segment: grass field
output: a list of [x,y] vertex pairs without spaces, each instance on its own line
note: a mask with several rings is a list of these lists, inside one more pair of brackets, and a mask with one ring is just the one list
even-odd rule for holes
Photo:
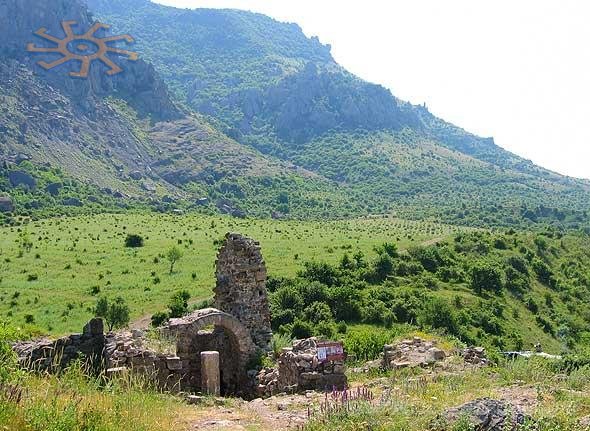
[[[132,320],[165,308],[171,295],[178,290],[187,289],[194,300],[210,298],[214,284],[214,264],[219,242],[228,231],[240,232],[260,241],[270,276],[293,276],[305,261],[316,259],[335,263],[346,250],[359,250],[371,255],[373,247],[386,241],[395,242],[402,248],[443,238],[455,232],[461,228],[426,222],[414,222],[388,218],[378,218],[325,222],[308,222],[241,219],[195,215],[178,216],[153,214],[106,215],[42,220],[25,226],[0,229],[0,316],[20,326],[28,320],[47,332],[56,335],[79,330],[92,314],[97,298],[102,295],[109,297],[123,296],[131,307]],[[167,250],[175,245],[183,250],[183,255],[171,276],[165,255]],[[142,235],[146,244],[141,248],[125,248],[124,241],[129,233]]]

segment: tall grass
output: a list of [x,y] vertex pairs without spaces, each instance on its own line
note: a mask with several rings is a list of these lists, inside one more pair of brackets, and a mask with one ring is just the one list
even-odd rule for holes
[[11,397],[6,386],[0,388],[0,429],[16,431],[152,431],[178,429],[183,429],[182,412],[186,407],[175,397],[155,391],[149,383],[137,377],[128,377],[118,380],[107,381],[103,376],[92,377],[87,374],[81,364],[77,362],[60,375],[43,375],[25,374],[16,379],[14,386],[23,389],[23,396],[19,399]]

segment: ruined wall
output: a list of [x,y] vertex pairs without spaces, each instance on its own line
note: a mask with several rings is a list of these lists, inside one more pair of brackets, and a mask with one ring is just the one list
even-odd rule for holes
[[319,360],[317,355],[318,351],[315,338],[296,340],[291,348],[284,348],[278,359],[278,367],[274,369],[267,368],[262,370],[257,377],[257,391],[260,397],[271,396],[281,392],[294,393],[309,390],[330,391],[334,388],[341,390],[347,387],[347,378],[345,374],[345,368],[344,361],[329,361],[323,362]]
[[219,251],[216,264],[215,307],[237,318],[248,329],[255,344],[262,349],[268,350],[272,336],[270,320],[270,311],[266,288],[266,282],[267,276],[265,264],[261,253],[259,243],[236,233],[228,233],[224,243]]
[[16,343],[13,347],[22,366],[29,369],[52,372],[66,367],[73,361],[79,358],[85,360],[86,364],[99,371],[103,366],[105,342],[104,328],[102,319],[94,318],[85,326],[81,334],[74,334],[54,340],[44,339],[33,341]]

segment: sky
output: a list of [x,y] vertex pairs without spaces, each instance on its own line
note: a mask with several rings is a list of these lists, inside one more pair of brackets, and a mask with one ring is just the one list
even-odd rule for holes
[[582,0],[386,0],[343,1],[327,0],[155,0],[160,3],[178,7],[236,8],[263,13],[281,21],[298,23],[307,36],[318,36],[322,43],[331,45],[334,59],[351,72],[364,79],[387,87],[398,97],[416,104],[425,104],[434,114],[480,136],[493,137],[497,144],[542,166],[566,175],[590,179],[590,24],[590,2]]

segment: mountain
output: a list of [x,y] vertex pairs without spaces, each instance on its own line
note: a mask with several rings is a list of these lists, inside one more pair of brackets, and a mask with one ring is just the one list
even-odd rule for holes
[[217,130],[202,116],[181,107],[170,97],[167,87],[152,66],[142,60],[132,62],[123,57],[116,57],[124,72],[111,77],[105,74],[106,67],[96,61],[91,68],[88,79],[71,78],[67,73],[79,70],[80,62],[70,61],[54,69],[44,70],[35,63],[48,58],[24,50],[29,42],[44,43],[32,33],[41,28],[47,28],[47,33],[61,39],[65,35],[60,23],[65,20],[75,21],[74,32],[90,28],[94,20],[84,5],[72,0],[3,0],[0,4],[0,26],[9,30],[0,34],[0,193],[9,195],[14,204],[5,206],[5,210],[15,209],[15,213],[41,215],[149,207],[162,210],[202,207],[207,211],[219,211],[241,216],[246,213],[270,216],[272,211],[281,216],[281,193],[290,192],[291,211],[295,215],[311,214],[320,217],[327,211],[342,207],[346,196],[335,185],[313,173],[241,145]]
[[[330,53],[330,47],[304,35],[298,25],[279,22],[263,15],[233,10],[183,10],[158,5],[146,0],[89,0],[85,6],[76,0],[1,0],[0,26],[8,30],[0,34],[0,192],[4,211],[33,216],[65,213],[146,208],[166,211],[186,209],[265,217],[326,218],[392,213],[410,218],[434,218],[448,222],[479,226],[530,226],[547,222],[570,228],[588,226],[590,183],[554,174],[496,146],[491,138],[479,138],[432,115],[426,108],[401,101],[384,87],[363,81],[336,64]],[[26,52],[28,42],[51,47],[32,32],[43,27],[57,39],[65,36],[60,21],[75,20],[75,32],[88,28],[97,20],[113,25],[111,30],[100,29],[96,36],[130,33],[138,42],[127,48],[139,53],[140,61],[112,55],[124,72],[109,77],[107,67],[96,61],[87,80],[67,75],[80,69],[79,62],[71,61],[46,71],[37,64],[38,60],[53,61],[56,56]]]
[[88,0],[98,17],[137,37],[139,51],[152,62],[179,100],[207,117],[238,142],[310,170],[351,190],[351,198],[361,200],[370,195],[369,212],[392,211],[411,217],[433,216],[455,222],[483,225],[529,224],[543,220],[576,225],[587,222],[590,183],[562,176],[542,168],[495,145],[492,138],[480,138],[434,116],[426,108],[401,101],[382,86],[369,83],[349,73],[336,63],[330,53],[330,46],[321,44],[317,38],[307,38],[296,24],[281,23],[263,15],[238,10],[180,9],[159,5],[146,0]]

